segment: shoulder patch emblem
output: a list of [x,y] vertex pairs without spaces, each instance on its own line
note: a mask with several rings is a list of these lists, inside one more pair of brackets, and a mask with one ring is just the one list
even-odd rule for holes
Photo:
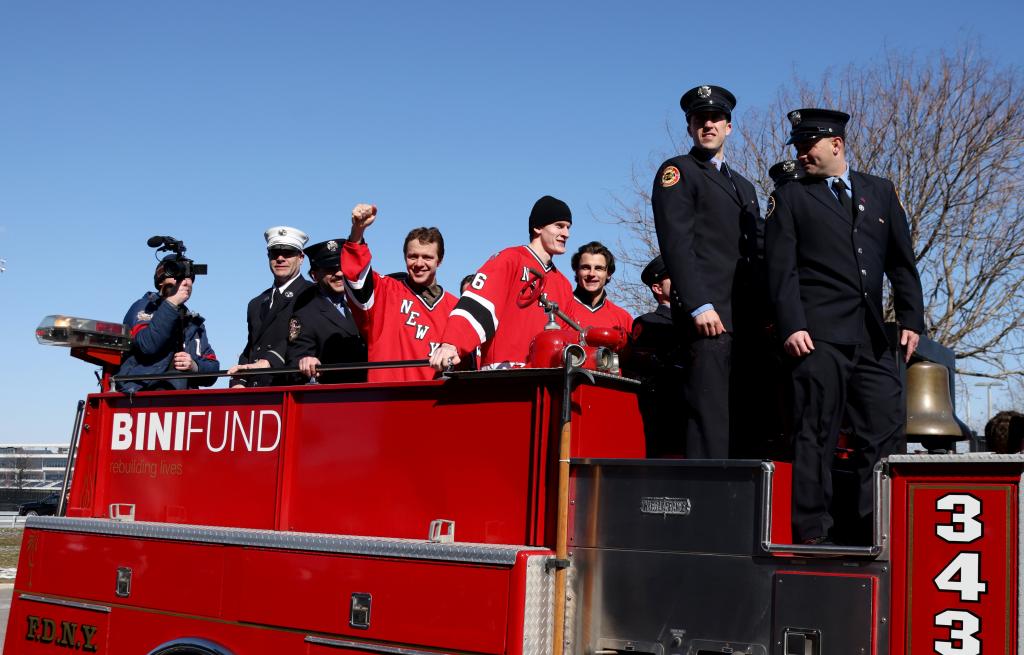
[[674,166],[667,166],[662,172],[660,180],[660,183],[663,188],[668,188],[678,183],[681,177],[679,169]]
[[288,339],[289,342],[295,342],[297,339],[301,331],[301,324],[297,318],[291,318],[289,322],[289,326]]
[[771,216],[775,209],[776,205],[774,196],[769,196],[767,206],[767,210],[764,219],[767,220]]
[[136,318],[140,321],[150,321],[153,315],[140,310],[137,314]]

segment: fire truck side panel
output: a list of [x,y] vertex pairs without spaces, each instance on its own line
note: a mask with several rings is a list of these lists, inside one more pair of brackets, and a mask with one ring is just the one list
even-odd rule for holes
[[[577,565],[576,590],[580,598],[577,655],[602,651],[632,651],[657,655],[690,655],[725,652],[783,655],[787,633],[828,644],[826,649],[806,651],[834,655],[867,655],[887,652],[888,562],[884,560],[771,555],[759,539],[767,519],[779,516],[768,480],[789,474],[757,461],[613,460],[575,460],[575,516],[572,554]],[[784,502],[789,502],[785,480],[778,480]]]
[[[133,505],[136,520],[270,529],[274,528],[279,461],[284,432],[280,394],[265,393],[241,395],[221,393],[182,398],[177,395],[151,394],[137,395],[133,398],[109,395],[100,399],[98,431],[90,422],[89,435],[97,434],[96,483],[89,516],[108,516],[111,505]],[[86,498],[73,498],[72,507],[81,510]],[[68,515],[82,515],[81,511],[68,511]]]
[[[291,481],[282,499],[283,529],[313,532],[423,538],[432,519],[454,520],[459,541],[495,543],[529,543],[529,509],[541,500],[529,488],[533,460],[544,455],[546,433],[534,429],[533,418],[550,399],[532,386],[508,385],[499,402],[469,402],[463,393],[450,399],[422,388],[345,389],[297,396],[292,415],[301,444],[290,449],[288,477]],[[458,390],[472,393],[465,385]]]
[[129,604],[157,610],[220,617],[223,588],[225,550],[222,546],[153,541],[40,530],[25,530],[27,566],[19,566],[15,586],[16,590],[28,593],[66,596],[90,602],[107,603],[122,603],[127,601],[115,595],[117,570],[123,567],[132,570],[132,584]]
[[[99,652],[124,653],[147,652],[161,642],[190,636],[210,640],[243,652],[302,652],[306,648],[294,640],[286,651],[270,651],[255,645],[251,637],[224,626],[243,625],[277,639],[273,631],[305,634],[321,646],[336,647],[346,641],[487,654],[541,655],[551,645],[546,622],[551,598],[550,574],[543,568],[550,551],[490,545],[432,543],[419,540],[381,539],[99,520],[44,517],[26,529],[25,565],[18,569],[7,653],[34,652],[37,644],[52,644],[67,622],[88,626],[97,644],[110,640],[110,648]],[[168,627],[141,636],[139,629],[154,614]],[[119,573],[130,571],[130,585],[118,586]],[[83,625],[81,611],[96,613]],[[203,629],[189,628],[194,618],[202,621]]]
[[[233,390],[90,396],[68,516],[109,517],[112,511],[133,512],[135,520],[187,524],[423,539],[432,519],[454,520],[459,541],[540,545],[553,540],[554,505],[547,495],[553,484],[552,462],[557,445],[561,376],[560,371],[528,370],[509,376],[407,384],[288,387],[273,391]],[[642,426],[633,392],[613,386],[580,385],[573,391],[574,455],[635,457],[643,454]]]
[[637,439],[635,435],[642,435],[643,424],[636,395],[611,388],[589,385],[582,385],[576,389],[573,398],[574,408],[571,456],[575,457],[640,458],[645,457],[645,444],[643,439]]
[[[416,644],[423,646],[495,654],[504,652],[511,568],[436,562],[260,550],[242,550],[231,560],[228,586],[237,602],[237,621],[340,635],[357,639]],[[369,626],[364,629],[349,626],[353,594],[365,594],[370,598]]]
[[1018,563],[1021,500],[1020,491],[1022,458],[980,453],[968,455],[891,456],[892,484],[893,640],[891,650],[892,655],[918,655],[937,652],[960,653],[1018,653],[1019,623],[1018,606],[1020,581]]

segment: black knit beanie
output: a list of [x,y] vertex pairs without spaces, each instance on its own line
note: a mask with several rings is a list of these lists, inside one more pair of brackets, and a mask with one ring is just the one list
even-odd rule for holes
[[568,221],[571,225],[572,219],[571,212],[567,204],[561,200],[551,196],[545,195],[538,200],[533,207],[529,219],[529,228],[541,228],[552,223],[559,221]]

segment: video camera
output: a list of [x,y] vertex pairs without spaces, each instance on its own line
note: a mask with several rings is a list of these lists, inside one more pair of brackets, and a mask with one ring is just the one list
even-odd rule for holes
[[186,248],[183,242],[168,236],[153,236],[146,242],[149,247],[157,248],[156,253],[167,251],[174,253],[175,257],[168,257],[162,261],[164,268],[164,276],[179,280],[207,274],[207,264],[198,264],[184,255]]

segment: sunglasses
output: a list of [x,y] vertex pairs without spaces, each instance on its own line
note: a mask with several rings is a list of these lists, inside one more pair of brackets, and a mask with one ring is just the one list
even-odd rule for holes
[[287,259],[295,257],[301,254],[300,251],[288,249],[272,249],[268,251],[268,259],[277,259],[279,256]]

